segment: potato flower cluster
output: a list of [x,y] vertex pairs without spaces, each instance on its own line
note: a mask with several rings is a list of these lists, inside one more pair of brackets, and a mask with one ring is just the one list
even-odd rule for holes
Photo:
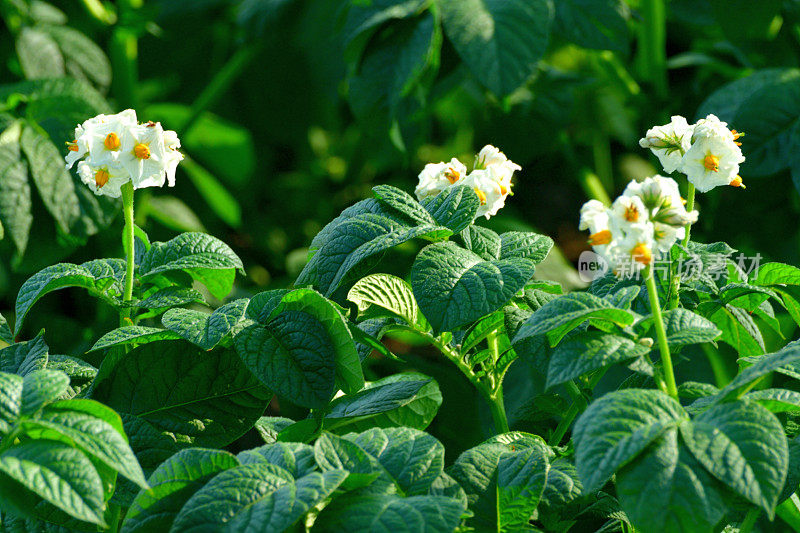
[[738,140],[743,134],[729,129],[727,123],[720,121],[715,115],[711,114],[691,126],[683,116],[673,116],[669,124],[651,128],[639,142],[641,147],[650,149],[658,158],[666,173],[678,171],[686,175],[689,181],[699,192],[705,192],[722,185],[742,186],[742,179],[739,175],[739,166],[745,159],[740,148],[741,144]]
[[175,131],[163,129],[160,123],[154,122],[138,123],[135,110],[129,109],[117,114],[109,115],[102,114],[87,120],[75,128],[75,140],[67,143],[66,167],[70,169],[77,163],[77,170],[81,180],[97,194],[116,198],[121,195],[121,187],[130,181],[134,189],[163,186],[165,182],[174,187],[176,166],[184,158],[179,150],[180,142]]
[[655,175],[640,182],[631,181],[622,194],[608,207],[596,200],[587,201],[581,209],[580,230],[590,230],[589,241],[595,252],[606,260],[612,269],[622,265],[638,270],[652,264],[655,256],[668,252],[674,243],[685,236],[686,227],[697,221],[698,211],[686,211],[675,179]]
[[487,219],[494,215],[504,206],[506,198],[511,194],[512,178],[515,171],[521,170],[520,166],[512,162],[497,148],[491,145],[486,145],[476,156],[473,170],[468,173],[466,166],[454,157],[449,162],[431,163],[427,164],[419,175],[419,183],[414,191],[419,201],[431,196],[435,196],[449,187],[463,185],[471,187],[477,195],[480,201],[480,205],[477,215],[483,216]]

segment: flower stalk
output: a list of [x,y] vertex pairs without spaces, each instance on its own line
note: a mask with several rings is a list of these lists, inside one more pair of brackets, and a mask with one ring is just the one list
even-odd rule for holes
[[[121,186],[124,220],[125,224],[123,230],[123,242],[126,255],[126,269],[124,290],[123,297],[123,304],[126,304],[132,300],[134,273],[134,191],[132,183],[130,181]],[[126,321],[130,321],[130,307],[124,306],[120,312],[120,322],[122,326],[126,325]]]
[[678,395],[673,366],[665,329],[654,276],[653,277],[652,267],[648,266],[645,271],[646,284],[647,288],[650,305],[654,320],[662,363],[662,368],[664,375],[664,379],[668,394],[677,400]]

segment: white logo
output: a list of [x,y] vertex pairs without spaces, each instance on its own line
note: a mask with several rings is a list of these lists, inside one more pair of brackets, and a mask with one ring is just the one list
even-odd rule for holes
[[609,269],[609,264],[603,257],[591,251],[585,251],[580,254],[578,262],[578,271],[580,279],[586,282],[590,282],[606,274]]

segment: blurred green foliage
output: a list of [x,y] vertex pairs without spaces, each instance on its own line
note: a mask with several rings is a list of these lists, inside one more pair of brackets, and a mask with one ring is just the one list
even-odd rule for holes
[[[571,263],[587,245],[577,226],[579,206],[589,197],[615,196],[630,179],[655,174],[654,159],[636,143],[648,128],[681,113],[691,120],[713,112],[745,134],[743,176],[748,189],[720,188],[697,199],[702,216],[692,236],[702,242],[723,240],[746,253],[760,252],[770,260],[798,263],[800,154],[800,8],[798,0],[493,0],[182,0],[58,1],[0,0],[0,130],[0,220],[6,237],[0,242],[0,310],[10,309],[23,278],[46,264],[121,254],[120,219],[109,220],[109,207],[76,189],[75,207],[65,214],[62,203],[47,195],[45,180],[37,178],[37,158],[12,128],[46,136],[41,145],[50,153],[69,139],[71,126],[105,109],[136,108],[138,115],[179,131],[186,156],[175,189],[148,190],[137,196],[137,222],[156,240],[167,240],[175,231],[204,230],[230,243],[242,260],[249,277],[235,289],[241,294],[291,284],[305,262],[308,243],[324,224],[380,182],[411,190],[424,163],[475,153],[485,143],[495,144],[521,167],[510,203],[488,226],[498,231],[535,229],[552,237],[567,260],[541,266],[542,276],[572,283]],[[70,292],[43,302],[39,316],[26,327],[74,332],[52,342],[57,350],[84,351],[98,335],[86,325],[113,325],[115,313],[76,302]],[[421,353],[410,354],[418,369],[436,378],[446,397],[464,389],[459,378]],[[445,402],[439,419],[452,421],[465,416],[489,417],[466,402]],[[537,386],[521,371],[509,374],[509,390]],[[512,417],[525,418],[543,407],[508,403]],[[23,200],[3,203],[12,176]],[[438,429],[446,442],[465,428],[453,423]],[[396,252],[399,265],[411,260],[416,244]],[[393,371],[391,360],[374,364],[374,377]],[[57,92],[38,79],[62,78]],[[463,443],[446,449],[454,454],[472,438],[463,435]],[[400,344],[394,349],[416,351],[411,344]]]

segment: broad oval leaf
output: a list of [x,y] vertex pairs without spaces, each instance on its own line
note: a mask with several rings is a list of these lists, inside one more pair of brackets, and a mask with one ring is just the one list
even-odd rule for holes
[[236,457],[226,451],[197,448],[188,448],[177,453],[159,466],[148,478],[149,490],[140,492],[126,514],[121,531],[125,533],[142,532],[168,532],[175,518],[188,499],[211,478],[222,471],[238,466],[239,462]]
[[613,307],[611,303],[589,293],[581,292],[573,292],[555,299],[545,304],[538,310],[520,327],[513,340],[514,345],[526,338],[546,333],[552,345],[556,344],[570,331],[588,319],[602,320],[611,322],[622,327],[630,325],[634,319],[633,314],[626,310]]
[[506,96],[525,82],[535,71],[537,62],[546,50],[552,16],[552,4],[545,0],[445,0],[440,2],[444,27],[448,37],[463,60],[478,80],[498,96]]
[[239,299],[221,306],[210,314],[199,311],[179,308],[170,309],[162,316],[162,324],[168,329],[190,342],[206,350],[210,350],[217,346],[224,338],[231,334],[244,317],[249,301],[248,299]]
[[649,352],[649,348],[626,337],[599,331],[585,331],[569,337],[553,349],[550,359],[547,378],[547,388],[560,384],[595,370],[619,363],[627,362],[640,357]]
[[765,408],[753,402],[739,401],[712,406],[691,421],[680,426],[681,435],[687,447],[698,461],[712,474],[745,498],[759,506],[772,518],[776,506],[786,478],[789,460],[787,443],[782,426],[778,419]]
[[428,322],[419,309],[411,287],[403,279],[387,274],[371,274],[358,281],[348,292],[347,299],[353,302],[357,305],[360,314],[366,313],[372,307],[378,307],[405,320],[409,325],[417,327],[426,332],[429,328]]
[[433,197],[426,198],[421,202],[424,209],[428,211],[438,224],[449,228],[455,233],[468,230],[475,219],[477,212],[480,207],[480,201],[476,193],[467,186],[457,186],[448,188]]
[[511,299],[516,292],[521,289],[531,277],[535,268],[533,261],[522,258],[515,258],[485,261],[475,254],[448,241],[427,246],[418,255],[411,269],[411,283],[417,302],[436,332],[449,331],[472,322],[500,308]]
[[598,490],[616,471],[635,458],[668,429],[688,420],[688,416],[677,401],[657,390],[625,389],[609,393],[592,403],[576,421],[573,433],[576,451],[576,467],[587,492]]
[[57,441],[39,440],[31,440],[16,445],[0,454],[0,500],[8,499],[11,503],[26,496],[19,493],[19,485],[77,519],[103,526],[104,493],[101,478],[88,458],[78,450]]
[[314,527],[333,533],[351,533],[355,531],[369,531],[375,533],[414,533],[425,531],[448,533],[455,530],[465,509],[462,502],[445,496],[416,496],[404,498],[396,495],[380,494],[364,494],[344,497],[337,500],[335,505],[328,506],[318,517]]
[[[93,397],[111,407],[122,415],[129,414],[151,425],[157,433],[169,435],[182,445],[223,446],[235,440],[250,428],[262,413],[272,394],[263,388],[231,350],[219,349],[206,352],[184,341],[151,342],[135,348],[115,362],[111,361],[101,381],[95,383]],[[139,452],[134,441],[134,450]]]
[[243,272],[243,266],[241,260],[227,244],[212,236],[204,233],[189,232],[181,234],[165,243],[154,242],[144,255],[139,266],[139,275],[145,278],[166,272],[178,270],[185,271],[194,279],[206,286],[213,296],[219,299],[224,298],[231,290],[236,270]]

